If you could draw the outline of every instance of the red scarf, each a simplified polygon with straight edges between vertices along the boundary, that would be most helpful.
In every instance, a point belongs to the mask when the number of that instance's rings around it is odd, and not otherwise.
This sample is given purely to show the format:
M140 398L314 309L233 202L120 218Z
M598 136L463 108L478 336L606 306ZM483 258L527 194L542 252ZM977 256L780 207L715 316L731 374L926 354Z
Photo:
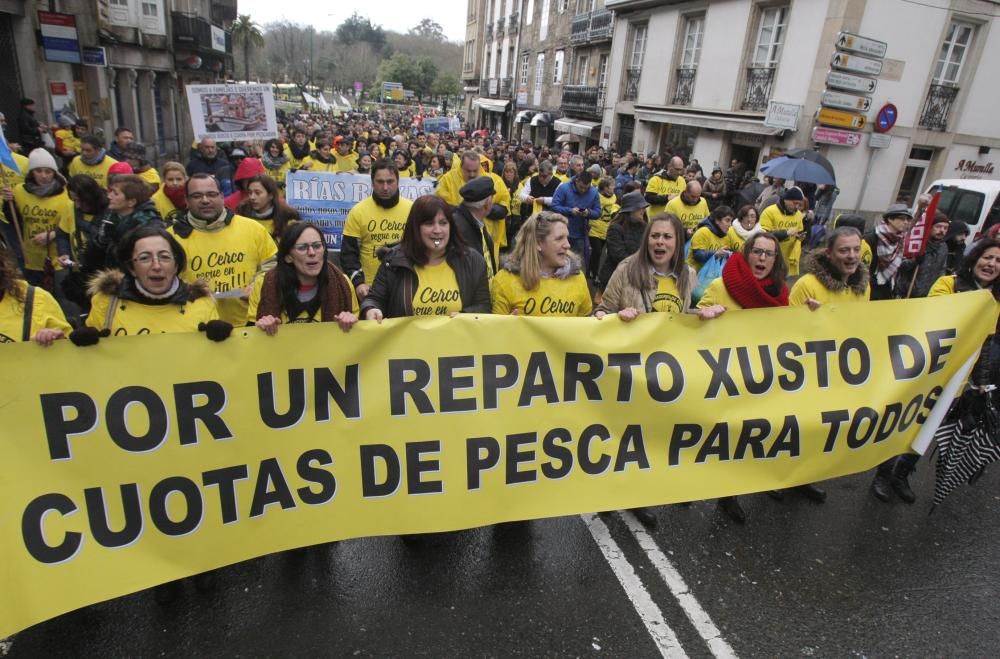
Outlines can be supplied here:
M789 293L787 285L782 281L776 296L771 294L767 289L775 290L775 282L770 276L761 280L756 279L750 267L742 253L736 252L728 260L722 271L722 279L729 294L745 309L768 307L787 306Z
M173 187L165 185L162 187L165 196L174 204L175 208L182 209L186 209L187 207L186 190L184 185Z

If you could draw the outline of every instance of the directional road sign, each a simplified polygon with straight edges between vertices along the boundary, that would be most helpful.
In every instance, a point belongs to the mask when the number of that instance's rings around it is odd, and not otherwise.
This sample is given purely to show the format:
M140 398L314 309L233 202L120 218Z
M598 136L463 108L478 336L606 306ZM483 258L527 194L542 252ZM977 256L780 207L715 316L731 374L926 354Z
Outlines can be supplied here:
M862 112L867 112L871 106L871 98L867 96L861 96L833 91L825 91L821 98L821 104L826 107Z
M874 79L850 74L837 71L831 71L827 73L826 83L827 87L868 94L874 93L877 87L877 81Z
M880 74L882 67L882 61L838 52L833 57L831 61L831 66L835 69L875 76Z
M864 116L858 115L853 113L827 108L821 108L818 113L817 118L817 122L821 124L842 128L857 130L863 129L867 122Z
M813 141L817 143L856 147L861 141L861 133L830 128L816 127L813 131Z
M885 57L887 50L887 45L885 42L863 37L846 32L840 32L836 44L837 49L861 54L880 59Z

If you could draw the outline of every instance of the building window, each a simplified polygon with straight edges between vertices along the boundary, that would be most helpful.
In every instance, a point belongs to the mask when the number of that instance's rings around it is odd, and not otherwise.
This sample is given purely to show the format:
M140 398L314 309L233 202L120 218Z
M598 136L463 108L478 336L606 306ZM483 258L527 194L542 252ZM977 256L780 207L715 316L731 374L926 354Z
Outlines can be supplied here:
M569 0L558 0L559 13L564 13L568 10L569 4Z
M603 90L606 86L607 80L607 75L609 56L606 54L602 54L599 59L598 76L598 87Z
M629 59L629 68L634 69L641 69L643 62L648 28L648 24L640 24L633 27L633 36L631 44L631 53Z
M527 53L522 56L519 80L519 86L526 88L528 84L529 62L529 56Z
M542 91L544 80L544 53L539 53L537 57L533 101L534 106L541 105Z
M550 0L542 0L539 33L539 39L543 41L547 38L550 8Z
M533 17L534 11L534 0L527 0L525 12L525 25L531 25Z
M699 62L704 32L704 15L688 17L686 23L681 60L681 68L697 68Z
M557 50L555 54L552 83L556 85L562 84L563 67L564 57L564 50Z
M463 71L472 71L474 66L475 44L475 40L466 41L466 46L464 66Z
M587 84L588 79L589 57L588 55L580 55L577 60L577 84L583 86Z
M753 66L759 68L775 68L779 59L787 25L787 7L772 7L763 10L760 21L757 39L752 62Z
M968 24L952 22L942 43L940 53L935 66L933 80L933 84L948 84L957 85L959 81L963 63L972 41L974 27Z
M577 0L576 5L576 14L578 15L588 13L595 9L596 0Z

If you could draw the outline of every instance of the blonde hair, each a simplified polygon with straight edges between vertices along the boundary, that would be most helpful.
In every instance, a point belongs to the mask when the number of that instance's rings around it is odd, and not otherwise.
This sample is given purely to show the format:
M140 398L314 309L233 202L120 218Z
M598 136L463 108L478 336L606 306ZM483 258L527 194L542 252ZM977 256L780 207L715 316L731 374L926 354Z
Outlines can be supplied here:
M515 246L508 258L509 263L517 264L520 269L519 275L525 290L534 290L538 285L541 279L541 265L539 255L539 246L549 235L556 224L562 224L568 227L568 220L562 215L549 211L542 211L529 217L522 225L518 233Z
M181 163L174 161L166 161L162 167L161 175L165 179L168 172L173 171L180 171L184 176L186 181L187 175L185 167Z

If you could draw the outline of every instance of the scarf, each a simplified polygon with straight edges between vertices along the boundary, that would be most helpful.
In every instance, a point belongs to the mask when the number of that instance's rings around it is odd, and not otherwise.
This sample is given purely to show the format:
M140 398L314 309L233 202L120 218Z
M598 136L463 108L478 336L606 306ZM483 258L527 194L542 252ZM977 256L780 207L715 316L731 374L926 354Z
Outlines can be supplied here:
M545 279L555 279L564 280L571 275L574 274L573 262L572 258L567 258L563 264L563 265L550 274L541 271L540 276Z
M327 282L321 297L313 298L318 301L318 307L321 313L321 322L334 322L336 315L344 311L351 312L352 302L351 292L345 276L336 266L328 262L326 266L327 274ZM289 311L290 320L294 320L302 310L308 308L309 303L302 303L298 299L283 301L279 280L279 269L273 269L266 274L261 285L260 300L257 309L257 320L268 315L280 317L282 311Z
M187 220L191 227L196 230L208 232L215 232L224 229L227 225L229 210L224 208L220 216L212 220L203 220L196 217L189 211L187 214Z
M164 194L177 209L187 209L187 200L185 186L181 185L176 187L164 185L162 189Z
M892 231L886 222L882 221L875 228L875 232L878 239L877 249L878 267L876 271L876 283L882 285L892 282L903 260L902 251L903 245L902 236Z
M317 150L311 152L310 157L315 160L324 164L332 164L336 162L336 158L332 156L330 157L325 157Z
M151 300L160 301L171 298L178 290L180 286L180 280L175 276L171 286L167 291L161 294L155 294L148 291L142 287L138 279L134 279L134 284L138 292L143 296Z
M88 159L81 154L79 156L82 161L87 165L92 166L98 165L105 157L106 153L106 149L100 149L95 157L91 159Z
M728 293L745 309L784 306L788 305L789 290L785 282L776 282L769 276L762 280L757 280L742 253L736 251L728 260L722 271L722 279Z
M274 204L268 206L265 210L258 212L251 207L248 210L247 216L256 220L268 220L273 218L274 210Z
M310 149L308 141L300 147L293 141L288 144L290 152L295 160L301 160L309 156L310 153Z
M748 242L752 237L762 232L759 222L756 224L749 230L744 229L740 222L738 220L733 222L732 226L737 234L744 242Z
M62 192L63 185L58 176L47 184L43 185L28 181L24 181L24 188L33 195L39 197L47 197L54 196Z
M287 155L281 152L277 157L272 157L269 152L262 155L261 160L264 167L268 170L278 170L290 160Z

